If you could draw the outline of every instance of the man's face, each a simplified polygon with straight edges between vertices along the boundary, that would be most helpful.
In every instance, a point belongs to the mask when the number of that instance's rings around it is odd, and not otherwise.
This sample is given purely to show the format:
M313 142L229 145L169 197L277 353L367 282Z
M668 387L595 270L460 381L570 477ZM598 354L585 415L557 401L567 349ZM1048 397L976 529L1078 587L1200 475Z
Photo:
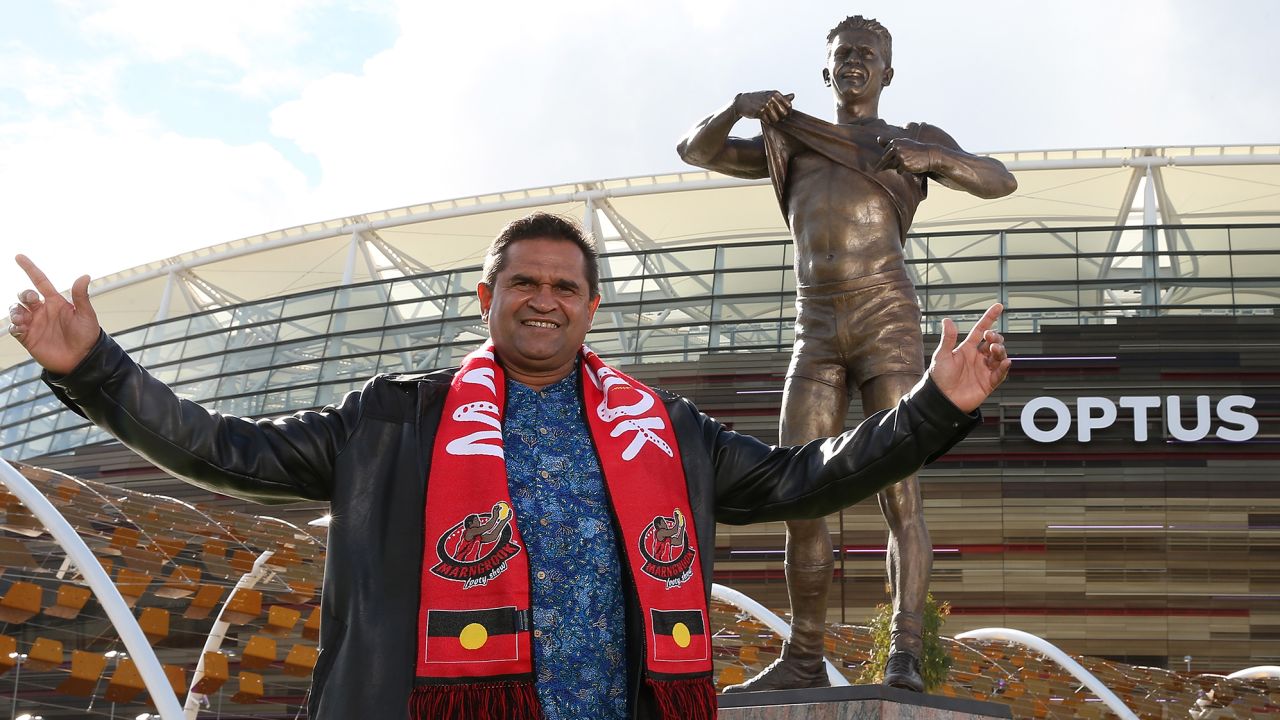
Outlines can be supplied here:
M493 287L481 283L477 289L482 311L501 363L511 378L535 387L541 387L556 381L569 373L591 323L600 298L590 296L584 254L576 244L566 240L543 238L518 240L507 247L505 267L497 274Z
M824 73L838 99L845 103L869 96L878 96L884 86L889 85L894 72L888 65L886 51L877 35L869 30L847 30L837 34L828 45L828 59Z

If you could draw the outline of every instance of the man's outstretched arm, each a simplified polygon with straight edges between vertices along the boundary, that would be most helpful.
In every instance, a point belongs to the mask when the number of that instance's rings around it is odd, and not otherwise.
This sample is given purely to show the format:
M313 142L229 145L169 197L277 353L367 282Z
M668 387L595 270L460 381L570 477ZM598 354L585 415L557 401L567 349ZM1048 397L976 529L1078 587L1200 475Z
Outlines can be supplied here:
M912 173L923 173L952 189L964 191L985 199L1004 197L1017 190L1017 181L1001 162L993 158L977 156L964 151L947 133L933 126L925 125L917 140L906 138L880 138L879 142L885 149L885 153L874 170L897 169Z
M774 90L740 94L728 105L696 124L678 144L677 151L681 158L690 164L732 176L751 179L768 177L768 169L762 136L748 139L733 137L729 134L739 119L758 119L772 124L790 114L793 95L784 95Z

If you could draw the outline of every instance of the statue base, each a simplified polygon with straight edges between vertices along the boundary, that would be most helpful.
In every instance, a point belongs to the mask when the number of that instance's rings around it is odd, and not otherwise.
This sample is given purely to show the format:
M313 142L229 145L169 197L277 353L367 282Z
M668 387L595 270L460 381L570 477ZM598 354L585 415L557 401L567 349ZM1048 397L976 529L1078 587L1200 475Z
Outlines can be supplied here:
M855 685L853 686L737 693L719 696L719 720L973 720L987 718L1012 718L1010 707L1002 704L924 694L880 685Z

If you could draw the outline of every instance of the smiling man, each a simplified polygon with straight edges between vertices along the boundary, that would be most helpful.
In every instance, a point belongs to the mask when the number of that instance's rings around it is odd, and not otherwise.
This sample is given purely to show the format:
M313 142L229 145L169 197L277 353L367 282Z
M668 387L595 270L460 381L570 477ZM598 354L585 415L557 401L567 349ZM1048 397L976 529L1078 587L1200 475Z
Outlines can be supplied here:
M784 392L780 429L780 444L798 444L835 434L842 428L852 393L858 391L867 414L891 407L920 377L925 367L919 308L904 260L903 246L917 206L925 197L929 180L985 198L1008 195L1017 182L998 160L966 154L946 132L924 123L893 126L878 117L880 95L893 79L891 35L879 22L854 15L829 31L823 80L832 89L836 122L832 124L792 110L792 96L773 91L744 93L694 127L677 148L682 158L692 164L738 177L771 179L796 246L797 312L794 347ZM932 562L932 546L925 523L918 480L912 475L878 496L889 530L887 565L893 604L890 653L884 683L920 691L921 620ZM827 685L822 659L827 597L833 574L832 544L824 518L787 523L786 580L792 607L792 638L776 665L735 690L763 690ZM746 140L728 135L741 118L760 119L763 134Z
M29 259L17 257L35 285L10 308L10 332L46 370L45 379L64 402L158 465L199 486L263 503L322 498L333 505L322 602L321 653L313 677L309 717L321 720L356 718L647 718L710 720L715 716L708 609L716 522L745 523L818 516L870 496L946 451L980 420L975 410L1005 377L1010 364L1000 334L990 329L1002 309L995 304L960 344L949 320L928 375L893 408L850 431L800 447L773 447L726 429L682 398L647 386L606 365L583 344L600 301L596 245L574 222L541 212L509 223L491 245L477 292L491 337L453 370L378 376L334 406L267 421L223 416L178 398L133 361L98 327L84 277L76 281L69 303Z

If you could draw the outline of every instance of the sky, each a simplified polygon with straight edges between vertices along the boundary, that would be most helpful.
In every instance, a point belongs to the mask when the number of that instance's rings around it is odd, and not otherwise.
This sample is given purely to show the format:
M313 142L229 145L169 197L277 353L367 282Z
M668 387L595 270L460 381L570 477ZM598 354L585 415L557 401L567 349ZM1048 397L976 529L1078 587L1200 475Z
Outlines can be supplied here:
M568 1L456 3L384 0L220 0L17 0L0 3L0 209L5 225L0 290L10 297L29 284L9 259L16 251L31 255L63 289L83 272L98 277L180 253L294 225L426 202L506 190L686 170L673 148L686 129L743 91L773 89L796 93L795 107L825 119L832 116L830 94L821 81L827 30L849 13L878 18L893 34L894 81L881 98L880 115L895 124L922 120L941 127L972 151L1179 145L1273 144L1280 141L1279 3L1268 0L949 1L775 2L718 0ZM736 133L751 136L759 127L744 120Z

